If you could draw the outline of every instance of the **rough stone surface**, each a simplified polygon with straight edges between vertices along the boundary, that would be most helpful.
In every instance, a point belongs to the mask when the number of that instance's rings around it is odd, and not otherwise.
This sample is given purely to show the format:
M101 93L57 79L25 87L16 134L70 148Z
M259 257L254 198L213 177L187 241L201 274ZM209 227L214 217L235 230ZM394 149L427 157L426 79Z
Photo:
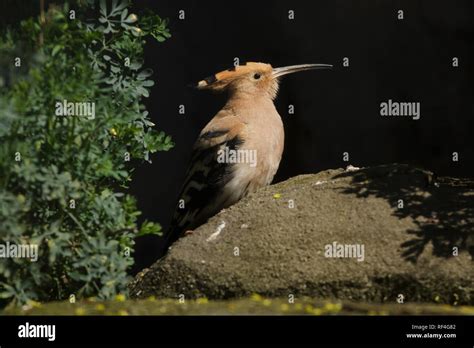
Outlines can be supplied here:
M312 175L302 175L262 189L210 219L207 223L174 244L166 256L138 274L130 286L131 296L140 298L152 295L175 298L182 294L187 298L205 297L215 299L224 299L258 293L270 297L305 296L332 298L360 301L395 302L402 295L405 302L417 301L468 304L474 304L474 183L472 179L438 178L430 172L403 165L395 164L354 170L329 170ZM364 261L359 261L355 258L331 258L325 256L326 246L335 243L364 245Z

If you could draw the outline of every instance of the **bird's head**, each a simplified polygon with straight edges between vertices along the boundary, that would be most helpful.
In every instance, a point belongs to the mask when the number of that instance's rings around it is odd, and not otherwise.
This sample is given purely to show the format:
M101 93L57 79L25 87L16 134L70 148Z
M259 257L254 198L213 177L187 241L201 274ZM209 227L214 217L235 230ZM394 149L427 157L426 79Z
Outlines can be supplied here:
M269 64L253 62L249 62L220 72L206 78L198 82L196 86L199 89L207 89L217 91L227 91L233 94L247 95L250 97L255 97L258 95L264 95L274 99L277 93L279 84L279 79L284 75L301 71L317 69L325 69L332 68L332 65L322 64L306 64L296 65L274 68Z

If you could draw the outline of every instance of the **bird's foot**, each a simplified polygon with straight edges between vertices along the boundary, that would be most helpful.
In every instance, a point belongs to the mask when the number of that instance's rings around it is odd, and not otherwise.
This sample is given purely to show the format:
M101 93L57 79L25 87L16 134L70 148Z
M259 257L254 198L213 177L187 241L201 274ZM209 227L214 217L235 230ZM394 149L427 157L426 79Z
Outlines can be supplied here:
M192 230L187 230L186 232L185 230L184 236L187 236L192 234L195 232Z

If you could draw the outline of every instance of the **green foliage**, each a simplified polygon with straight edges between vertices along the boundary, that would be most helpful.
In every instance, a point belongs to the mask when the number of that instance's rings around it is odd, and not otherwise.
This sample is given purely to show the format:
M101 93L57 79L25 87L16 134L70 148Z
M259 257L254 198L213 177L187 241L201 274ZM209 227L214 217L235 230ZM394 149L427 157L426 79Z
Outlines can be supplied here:
M139 229L137 222L138 212L134 198L126 193L134 163L141 160L150 162L150 153L169 150L173 145L170 137L154 129L143 102L153 84L150 69L143 69L143 49L147 35L161 41L170 36L164 20L153 14L140 17L130 13L129 1L103 1L97 6L91 1L77 1L73 20L68 4L48 9L44 21L35 18L23 21L18 29L4 34L0 41L1 66L0 88L0 243L39 245L37 262L22 258L0 258L0 298L20 304L33 300L42 301L69 298L73 293L76 297L97 296L105 299L126 291L127 269L132 264L133 238L139 235L160 233L160 225L146 221ZM94 103L95 116L58 115L59 105L64 101L76 103ZM21 67L14 67L15 57L22 57Z

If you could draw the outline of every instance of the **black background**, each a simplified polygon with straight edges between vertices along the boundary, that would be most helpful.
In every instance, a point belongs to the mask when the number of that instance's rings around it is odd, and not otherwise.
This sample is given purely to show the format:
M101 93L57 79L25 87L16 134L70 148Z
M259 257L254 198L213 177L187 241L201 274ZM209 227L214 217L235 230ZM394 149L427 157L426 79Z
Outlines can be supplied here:
M46 346L57 346L96 347L90 343L118 347L125 345L133 347L149 344L161 347L165 344L188 344L199 348L199 344L215 344L221 347L227 344L252 343L258 347L269 344L273 347L286 344L293 348L299 343L310 343L310 347L319 347L323 344L341 344L352 347L365 347L369 344L374 344L378 347L407 345L432 347L442 345L452 347L472 347L474 316L329 316L189 316L31 316L27 318L19 316L0 316L0 324L2 328L2 347ZM25 321L35 325L56 324L56 341L50 342L43 338L18 338L18 325L25 325ZM406 334L423 333L456 334L456 338L407 338ZM411 325L455 325L456 330L414 330ZM354 344L366 344L360 346Z
M153 155L153 164L140 166L135 172L132 190L146 219L159 222L166 229L170 221L195 139L200 131L226 101L224 96L193 90L186 86L214 73L231 67L236 56L242 61L259 61L278 66L306 63L327 63L336 66L332 71L315 71L296 74L283 78L276 104L285 125L285 149L275 183L296 175L352 165L367 166L394 162L415 164L443 175L473 177L474 151L472 136L474 128L474 0L454 1L301 0L284 1L134 0L136 13L148 8L170 21L171 38L162 44L149 39L146 48L146 65L154 70L155 85L146 103L157 128L171 135L177 144L173 150ZM389 100L421 103L421 119L416 121L408 117L384 118L380 116L380 103ZM162 254L159 237L145 237L137 242L135 272L150 264ZM32 14L31 1L2 0L1 24L14 23L20 17ZM350 67L342 67L343 57L350 58ZM295 20L288 20L288 10L295 10ZM288 104L295 105L295 114L288 115ZM459 162L452 162L452 152L459 152ZM458 57L460 66L452 67L452 57ZM397 10L404 10L404 20L397 19ZM185 116L178 113L179 104L185 105ZM343 151L350 154L349 162L343 162ZM185 20L178 19L179 10L185 10Z

